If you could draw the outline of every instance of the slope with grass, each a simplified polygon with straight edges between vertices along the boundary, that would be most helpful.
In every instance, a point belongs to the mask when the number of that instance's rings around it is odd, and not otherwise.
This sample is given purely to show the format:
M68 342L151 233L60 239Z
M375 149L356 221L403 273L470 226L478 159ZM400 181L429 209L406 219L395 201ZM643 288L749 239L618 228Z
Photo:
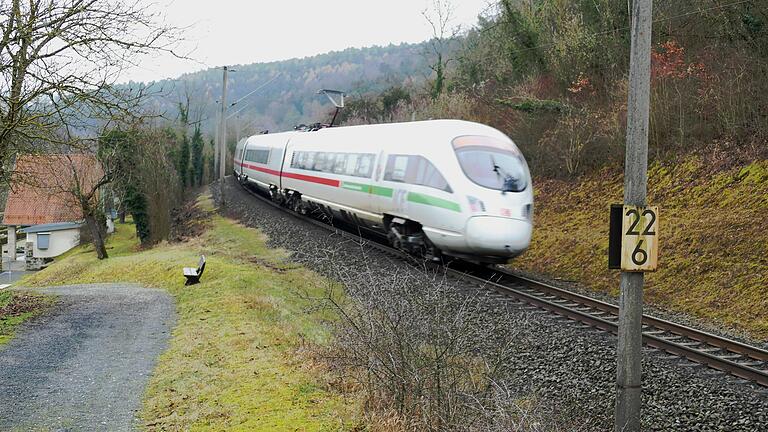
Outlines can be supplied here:
M768 338L768 233L765 220L768 209L768 161L764 160L716 170L711 162L692 156L676 163L653 163L649 170L649 203L660 206L660 237L659 270L646 277L645 299L649 303L743 330L758 338ZM574 280L594 290L618 295L619 272L607 270L608 222L609 204L622 202L623 180L621 173L606 170L572 182L551 180L537 181L534 237L529 251L511 263L514 268Z
M327 342L330 333L325 323L334 318L321 312L308 312L306 297L321 294L320 278L306 269L288 264L286 252L267 249L262 233L214 215L202 235L185 243L163 244L147 250L138 250L132 225L119 225L117 233L110 240L110 259L97 261L92 251L80 248L47 269L25 280L25 285L38 286L79 283L127 281L167 289L177 300L178 321L168 350L162 355L150 381L141 415L146 429L152 430L346 430L357 426L355 402L335 392L326 385L324 368L312 361L312 349ZM200 285L184 287L181 267L195 265L201 253L206 255L207 266ZM210 199L204 196L197 204L208 211L213 211Z

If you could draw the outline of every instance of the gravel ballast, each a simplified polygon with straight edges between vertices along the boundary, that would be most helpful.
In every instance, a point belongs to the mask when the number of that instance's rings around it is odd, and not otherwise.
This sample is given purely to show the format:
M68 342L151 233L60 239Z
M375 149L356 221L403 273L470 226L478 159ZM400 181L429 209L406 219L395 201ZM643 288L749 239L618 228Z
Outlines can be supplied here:
M565 410L572 430L599 431L612 430L615 398L615 356L616 338L612 335L567 321L503 298L497 298L497 306L512 313L499 315L510 321L507 325L525 328L516 352L506 365L508 385L516 388L521 396L533 394L543 403ZM644 430L662 431L768 431L768 394L765 389L687 361L648 349L643 350L643 400L642 421ZM323 251L333 251L336 265L340 263L351 271L363 271L382 274L414 270L408 264L395 260L369 247L361 254L361 245L301 221L252 197L231 179L225 187L226 206L223 212L249 226L261 229L270 239L270 246L283 248L293 253L294 259L321 273L329 274L327 255L322 257ZM214 187L214 197L220 202L219 188Z
M99 284L66 286L33 290L57 297L55 305L42 316L23 325L17 332L16 337L0 349L0 430L125 431L138 429L137 413L146 384L157 358L167 345L171 330L175 322L175 307L172 297L164 291L127 284Z

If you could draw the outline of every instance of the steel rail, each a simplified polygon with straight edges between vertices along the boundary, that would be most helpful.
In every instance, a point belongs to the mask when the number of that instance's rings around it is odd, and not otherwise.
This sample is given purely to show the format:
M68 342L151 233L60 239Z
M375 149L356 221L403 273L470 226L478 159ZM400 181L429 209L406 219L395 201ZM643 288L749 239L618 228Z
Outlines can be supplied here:
M764 386L768 386L768 370L756 368L749 364L742 364L729 357L735 353L762 365L768 355L765 350L651 316L643 315L643 322L650 330L643 331L643 342L647 345L674 354ZM502 271L508 277L513 277L525 282L525 286L539 288L538 292L553 295L556 299L546 299L485 278L459 271L460 274L473 279L475 283L489 285L498 292L510 295L521 300L552 312L616 334L618 330L618 310L617 306L564 290L543 283ZM687 345L691 342L680 343L653 333L655 331L667 332L718 348L727 352L722 356ZM602 312L609 312L616 321L596 316L590 312L559 304L557 300L571 301L581 306L588 306Z
M754 360L768 362L768 351L733 340L724 338L720 336L653 316L643 314L643 325L659 329L663 329L673 334L686 337L733 352L742 354ZM538 290L565 299L580 303L611 314L618 316L618 306L560 288L512 273L505 269L495 268L494 271L516 282L520 281L526 285L534 287Z
M716 335L649 315L643 314L643 343L649 346L755 383L768 388L768 351ZM474 264L473 270L465 271L443 266L444 270L459 279L466 279L473 283L547 311L613 334L618 333L618 306L515 274L497 267L482 267ZM246 186L241 185L246 192L263 202L300 220L351 239L366 241L367 245L392 256L407 260L413 260L412 256L398 250L355 234L309 216L300 214L285 208ZM688 342L676 342L672 338L688 338ZM733 360L742 358L748 362L743 364ZM672 336L664 337L659 335L669 332ZM490 272L481 277L475 273ZM717 351L724 351L723 355L713 354ZM609 317L595 316L609 313ZM695 348L700 344L706 347Z

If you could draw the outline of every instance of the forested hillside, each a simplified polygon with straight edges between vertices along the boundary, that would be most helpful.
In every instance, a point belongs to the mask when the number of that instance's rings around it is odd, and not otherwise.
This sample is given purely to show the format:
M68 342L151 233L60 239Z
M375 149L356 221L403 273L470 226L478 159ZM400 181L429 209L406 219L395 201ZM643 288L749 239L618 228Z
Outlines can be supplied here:
M431 76L428 89L397 87L351 99L343 120L351 124L447 117L471 120L493 125L513 138L526 156L534 178L535 203L534 236L530 249L511 263L514 267L556 278L567 278L594 290L617 294L618 272L607 270L608 205L622 201L630 38L630 17L626 2L611 0L501 0L460 41L461 48L446 55L444 77ZM649 277L645 296L649 303L739 328L763 339L768 333L766 238L763 220L768 210L766 164L768 144L768 1L660 0L654 2L651 97L649 202L661 206L660 270Z
M630 42L628 2L612 0L502 0L486 11L477 26L459 38L460 49L444 54L445 76L431 75L432 91L396 88L351 101L346 117L350 122L406 121L415 118L447 117L462 118L493 125L510 135L522 148L535 176L577 177L606 165L623 163ZM715 146L751 156L766 155L768 123L768 1L675 0L654 2L650 147L654 159Z
M417 85L425 81L429 73L424 44L403 44L359 49L353 48L300 59L232 66L235 72L229 74L228 87L228 103L236 101L263 84L270 83L229 110L230 114L242 110L229 121L232 135L252 133L262 130L287 130L298 124L328 121L327 115L333 105L323 96L316 93L321 89L338 89L353 95L379 91L394 85ZM218 107L217 102L221 97L222 70L218 68L183 75L177 79L147 84L147 90L154 95L144 107L173 119L178 114L178 103L189 104L191 121L202 121L204 133L212 131Z
M645 292L648 303L738 328L764 340L768 332L766 239L762 221L768 210L766 164L768 147L768 1L681 0L672 2L654 1L651 98L649 202L661 207L660 271L649 276ZM609 0L544 1L522 2L502 0L497 14L468 34L456 65L447 78L451 91L438 98L462 102L446 104L455 113L499 127L516 140L526 154L533 173L536 193L535 232L530 250L512 265L537 273L574 280L591 289L617 294L618 272L607 270L608 205L622 201L630 19L626 3Z

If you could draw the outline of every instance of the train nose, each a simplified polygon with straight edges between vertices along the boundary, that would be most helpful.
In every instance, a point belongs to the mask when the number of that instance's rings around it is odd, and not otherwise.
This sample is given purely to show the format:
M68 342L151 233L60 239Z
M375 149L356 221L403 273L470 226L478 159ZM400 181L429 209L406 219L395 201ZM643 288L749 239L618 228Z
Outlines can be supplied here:
M479 254L493 256L516 256L529 246L532 232L532 224L529 220L490 216L474 216L469 219L466 226L466 238L469 248Z

